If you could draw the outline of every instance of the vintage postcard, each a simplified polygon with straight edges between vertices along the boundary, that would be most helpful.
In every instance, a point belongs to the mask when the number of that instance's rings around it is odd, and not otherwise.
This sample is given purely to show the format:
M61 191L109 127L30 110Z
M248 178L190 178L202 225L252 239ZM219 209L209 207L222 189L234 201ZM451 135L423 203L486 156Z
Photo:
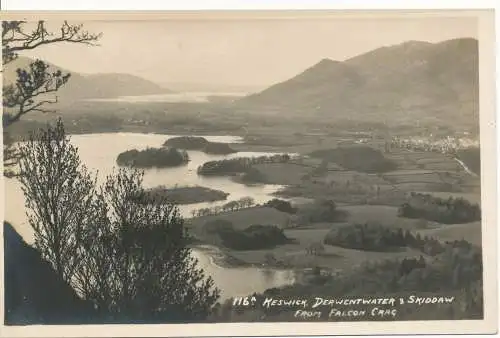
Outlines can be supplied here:
M51 13L2 12L3 176L2 306L2 336L76 337L81 336L212 336L495 333L498 325L497 290L494 10L393 11L315 11Z

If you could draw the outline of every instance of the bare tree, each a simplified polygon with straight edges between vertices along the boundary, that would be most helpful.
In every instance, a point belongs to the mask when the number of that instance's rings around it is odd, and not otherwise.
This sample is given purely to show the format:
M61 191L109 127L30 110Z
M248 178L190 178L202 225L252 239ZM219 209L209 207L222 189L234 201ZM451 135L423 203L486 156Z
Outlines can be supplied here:
M52 111L46 107L50 104L57 103L57 96L52 96L69 81L70 74L65 74L58 70L50 70L49 65L40 60L33 60L26 69L16 69L16 80L3 83L3 114L2 118L4 131L4 160L5 174L9 176L15 175L12 169L19 160L19 154L15 148L5 134L5 129L20 119L24 115L31 112L40 112L44 113ZM32 50L44 45L60 43L73 43L95 45L101 34L93 34L84 30L82 25L72 25L65 21L57 32L48 31L46 22L40 21L32 24L25 21L2 21L2 63L4 67L18 58L18 53L23 51Z
M192 255L189 247L190 239L177 207L162 197L149 194L142 186L143 172L123 169L107 177L105 184L99 188L81 163L76 149L65 135L63 124L60 119L55 126L32 136L29 141L21 145L20 178L26 198L29 221L35 232L36 246L62 279L72 285L81 297L94 303L103 319L123 321L135 320L153 322L170 322L180 320L203 320L209 315L219 296L219 291L210 277L206 278L202 269L198 268L197 261Z
M219 296L219 291L210 277L205 277L203 270L197 267L197 260L191 256L191 251L187 246L189 238L176 206L165 200L160 203L136 203L133 197L139 195L145 199L151 198L142 187L143 172L120 169L117 174L109 175L101 193L102 208L97 221L89 228L85 247L87 259L77 278L79 292L95 302L101 310L112 315L116 319L150 320L160 322L192 319L205 319L210 313Z
M28 219L35 233L35 245L45 259L52 263L57 274L65 281L70 281L82 258L79 246L82 236L83 229L92 219L93 195L96 178L92 178L80 161L76 147L72 146L69 139L65 134L61 119L56 125L38 133L32 135L28 141L20 146L20 180L25 197Z

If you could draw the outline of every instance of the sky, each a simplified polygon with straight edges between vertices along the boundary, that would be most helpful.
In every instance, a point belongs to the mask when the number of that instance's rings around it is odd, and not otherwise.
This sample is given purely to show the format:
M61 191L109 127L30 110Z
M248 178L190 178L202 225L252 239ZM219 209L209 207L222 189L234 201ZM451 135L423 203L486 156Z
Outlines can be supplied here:
M477 19L472 17L421 17L401 16L395 17L350 17L283 19L257 19L245 18L238 20L175 19L158 21L145 20L125 21L83 21L86 30L103 33L99 47L71 44L46 45L25 55L37 57L74 72L89 73L127 73L140 76L160 84L175 83L191 83L254 87L264 87L290 78L325 58L341 61L383 46L398 44L410 40L437 42L459 37L477 37ZM50 22L54 27L59 23Z

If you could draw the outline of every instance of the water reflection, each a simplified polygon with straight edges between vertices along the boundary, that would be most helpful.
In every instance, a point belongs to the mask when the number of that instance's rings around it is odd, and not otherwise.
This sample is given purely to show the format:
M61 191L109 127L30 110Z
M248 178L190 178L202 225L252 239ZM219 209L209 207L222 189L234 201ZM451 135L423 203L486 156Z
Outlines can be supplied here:
M207 161L234 157L272 155L274 153L256 153L246 152L227 155L209 155L199 151L188 151L191 160L186 166L160 169L149 169L145 171L144 182L145 187L164 185L168 187L188 185L198 185L227 192L229 195L227 200L208 203L200 203L180 206L179 208L184 217L191 217L191 210L219 205L248 196L253 197L257 203L263 203L272 198L271 194L282 187L274 185L268 185L246 186L232 181L225 177L206 177L198 176L196 172L197 167ZM98 181L102 182L117 167L116 158L119 153L131 149L144 149L148 147L159 147L169 138L177 135L170 135L125 133L105 133L101 134L75 135L71 136L72 143L77 146L82 161L90 171L98 171ZM264 270L256 268L226 268L216 265L211 257L216 252L210 252L194 250L193 254L199 259L201 265L205 270L215 281L217 286L222 290L222 297L244 296L251 293L264 291L265 289L291 283L294 279L293 273L289 271ZM4 179L5 185L5 219L10 221L23 238L29 243L33 243L33 231L27 222L24 204L24 197L19 183L15 178ZM204 136L208 141L231 143L241 142L240 138L229 136Z
M284 270L262 269L253 267L226 268L216 265L211 254L218 255L205 248L202 250L192 250L193 254L198 260L201 268L205 270L207 274L213 278L215 283L221 290L221 298L224 300L232 297L247 296L255 292L262 292L267 289L281 286L293 283L295 280L295 275L294 271Z

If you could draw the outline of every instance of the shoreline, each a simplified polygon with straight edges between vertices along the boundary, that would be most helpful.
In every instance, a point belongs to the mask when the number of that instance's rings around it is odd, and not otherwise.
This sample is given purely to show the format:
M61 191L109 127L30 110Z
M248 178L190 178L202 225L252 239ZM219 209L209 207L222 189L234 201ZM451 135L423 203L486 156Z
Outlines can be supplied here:
M239 144L244 142L245 135L234 130L226 130L228 131L218 130L211 131L205 130L196 130L190 131L182 130L148 131L143 128L132 128L128 129L118 129L120 130L113 129L98 131L86 131L82 130L78 131L68 131L67 133L69 136L74 135L83 135L106 134L116 134L125 133L123 134L131 133L149 135L162 135L175 137L178 136L199 136L197 135L206 136L232 136L240 139L240 142L228 142L228 144Z
M196 250L204 253L209 259L210 263L218 268L226 269L241 268L271 269L278 271L292 271L295 273L303 273L305 269L300 269L296 267L289 267L277 266L266 264L262 264L250 263L237 258L231 255L229 250L224 249L212 244L203 244L200 243L196 244L192 244L190 247L191 250Z

